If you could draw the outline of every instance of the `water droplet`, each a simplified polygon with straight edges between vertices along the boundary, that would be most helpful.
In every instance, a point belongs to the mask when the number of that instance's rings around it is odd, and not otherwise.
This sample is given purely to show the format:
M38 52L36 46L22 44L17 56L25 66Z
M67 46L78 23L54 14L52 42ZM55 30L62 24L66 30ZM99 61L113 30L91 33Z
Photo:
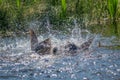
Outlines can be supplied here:
M51 77L57 77L57 74L52 74Z
M83 80L88 80L88 78L87 77L83 77Z

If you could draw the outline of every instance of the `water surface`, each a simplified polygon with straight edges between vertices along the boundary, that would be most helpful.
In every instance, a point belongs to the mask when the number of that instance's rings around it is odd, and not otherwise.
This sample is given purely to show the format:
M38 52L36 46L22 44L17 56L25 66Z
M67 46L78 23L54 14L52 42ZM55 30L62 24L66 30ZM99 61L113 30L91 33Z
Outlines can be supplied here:
M112 26L112 30L109 26L104 27L105 25L101 26L94 26L90 28L87 29L90 33L89 35L88 32L86 37L85 34L80 36L80 33L79 35L75 35L73 30L73 33L69 35L68 34L64 35L62 34L50 35L46 33L38 36L39 41L42 41L47 38L50 37L52 41L53 46L58 46L60 50L61 48L61 52L59 52L59 55L45 55L41 56L34 52L30 50L30 38L29 36L17 37L11 37L1 38L0 41L0 80L120 80L120 50L119 46L120 42L120 27L117 27L117 32ZM66 55L63 54L64 50L63 46L67 44L68 41L73 42L77 45L81 45L86 39L87 41L87 36L90 36L95 36L95 38L93 42L89 48L89 50L85 51L78 52L78 54L74 56ZM101 44L101 46L99 46L99 41Z

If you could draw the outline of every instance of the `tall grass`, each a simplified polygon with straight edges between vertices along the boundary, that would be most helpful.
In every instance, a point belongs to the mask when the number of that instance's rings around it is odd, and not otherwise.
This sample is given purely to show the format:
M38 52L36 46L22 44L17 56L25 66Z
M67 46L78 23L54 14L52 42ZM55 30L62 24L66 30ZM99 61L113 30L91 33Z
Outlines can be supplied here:
M38 0L33 0L35 2Z
M9 29L8 25L9 27L9 21L8 20L9 18L6 8L7 7L3 5L7 3L6 2L5 0L0 0L0 32L2 33L6 33L6 30L10 30Z
M44 22L46 21L42 18L45 18L47 15L50 19L51 24L55 25L59 25L69 22L72 24L72 20L74 17L78 19L79 22L82 22L82 19L85 23L85 18L88 22L89 23L87 24L92 23L103 20L103 18L109 18L110 15L111 20L115 21L120 15L118 15L118 11L119 11L120 11L120 9L118 10L118 2L120 0L0 0L0 14L2 15L0 19L2 20L0 25L4 26L5 29L5 25L7 30L7 26L12 26L13 27L9 27L13 29L22 28L20 29L25 28L25 22L27 25L27 21L30 21L37 18L37 20L39 20L43 19L43 23ZM8 22L4 25L2 21L6 22ZM6 13L5 14L5 15L2 14ZM109 15L108 13L109 11ZM5 18L7 19L4 19ZM22 26L24 27L21 27Z
M7 13L4 9L0 9L0 30L2 30L2 33L6 33L6 30L9 30L9 26L8 28L9 23Z
M108 0L108 9L110 16L110 17L113 21L114 22L115 21L117 17L118 7L118 0Z
M67 7L66 6L66 0L61 0L61 5L62 13L61 14L64 19L66 16Z
M2 0L0 0L0 6L2 4Z
M53 6L57 5L59 0L50 0L50 2Z
M19 10L21 6L21 1L20 0L16 0L16 4L18 8Z

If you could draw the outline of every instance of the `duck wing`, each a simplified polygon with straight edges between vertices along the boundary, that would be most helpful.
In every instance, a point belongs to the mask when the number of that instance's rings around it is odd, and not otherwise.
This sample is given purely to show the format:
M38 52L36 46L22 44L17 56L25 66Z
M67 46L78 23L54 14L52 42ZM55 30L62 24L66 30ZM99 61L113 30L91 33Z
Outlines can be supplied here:
M91 38L87 40L89 41L87 41L82 44L81 45L79 48L79 50L85 50L89 49L89 47L93 41L94 39L94 37Z
M50 54L51 52L51 40L49 38L41 42L36 45L34 51L39 54L43 54L41 55L46 54Z
M38 43L38 41L37 37L35 33L31 28L29 31L31 39L31 50L35 51L34 50L35 48Z

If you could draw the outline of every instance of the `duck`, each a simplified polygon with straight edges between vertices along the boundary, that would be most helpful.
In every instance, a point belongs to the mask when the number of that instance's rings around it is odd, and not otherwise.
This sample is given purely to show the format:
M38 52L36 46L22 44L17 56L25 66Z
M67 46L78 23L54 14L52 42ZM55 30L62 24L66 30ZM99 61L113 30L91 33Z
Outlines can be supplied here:
M52 54L56 55L58 51L58 48L57 47L53 47L51 43L51 39L49 38L46 39L40 42L39 42L37 37L35 33L31 28L29 31L31 39L30 38L31 42L31 50L36 52L37 53L41 55L48 54ZM94 39L94 37L92 38L90 38L79 46L76 45L76 44L68 42L69 43L64 46L64 47L66 51L65 52L67 51L67 53L74 54L75 54L79 51L81 51L88 50Z
M79 46L78 46L74 43L70 43L70 42L66 45L65 46L66 51L67 49L67 53L74 54L75 54L79 51L82 51L89 50L89 48L92 43L94 39L94 37L93 37L91 38L90 38Z
M46 39L40 42L39 42L37 37L35 33L31 28L29 31L30 35L31 49L33 51L34 51L40 55L49 54L53 54L51 53L55 54L57 52L57 48L56 47L52 48L51 41L51 39L49 38Z

